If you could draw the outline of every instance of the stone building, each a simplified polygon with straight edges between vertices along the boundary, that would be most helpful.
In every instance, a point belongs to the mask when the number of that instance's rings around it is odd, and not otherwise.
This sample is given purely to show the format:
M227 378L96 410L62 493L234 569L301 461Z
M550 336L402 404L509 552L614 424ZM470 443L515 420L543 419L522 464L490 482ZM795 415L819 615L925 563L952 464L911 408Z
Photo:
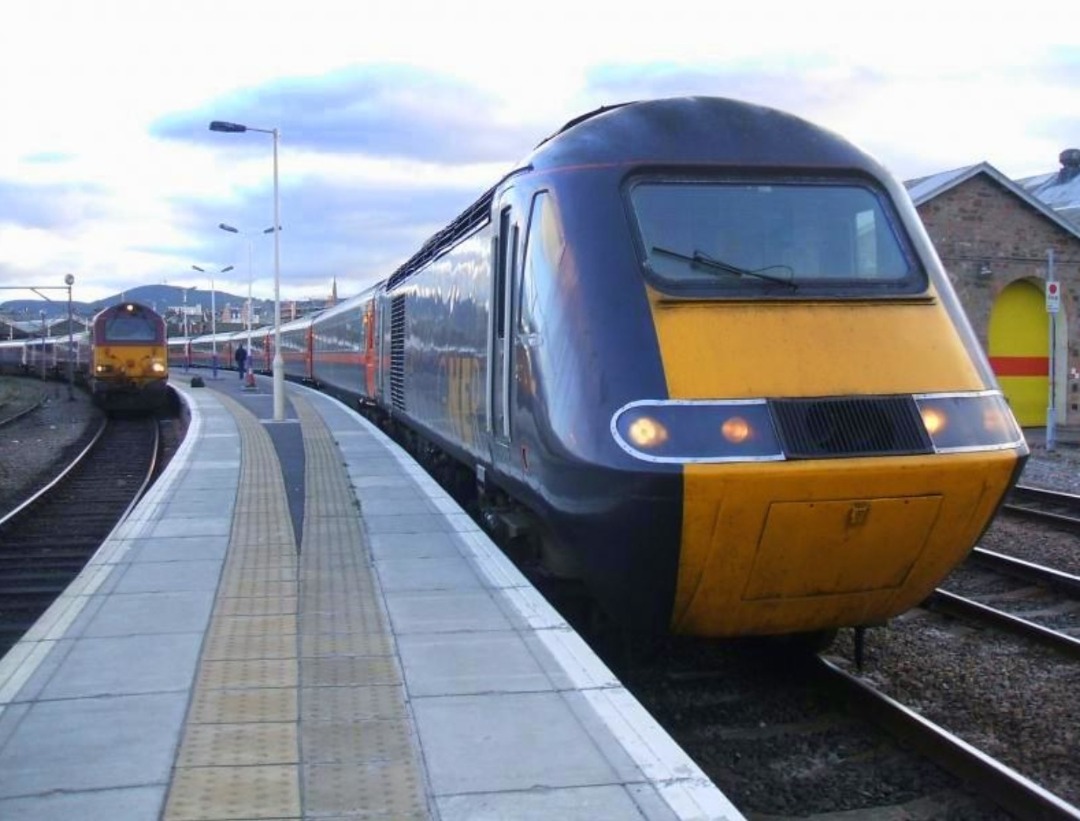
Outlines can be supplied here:
M1030 194L1053 209L1057 213L1080 226L1080 149L1070 148L1060 152L1059 159L1061 167L1058 171L1017 180L1018 184Z
M905 183L910 194L1018 420L1026 427L1046 425L1051 404L1060 425L1080 425L1080 226L986 162ZM1048 310L1055 300L1046 298L1049 279L1059 280L1059 308L1055 314ZM1054 379L1050 379L1052 357Z

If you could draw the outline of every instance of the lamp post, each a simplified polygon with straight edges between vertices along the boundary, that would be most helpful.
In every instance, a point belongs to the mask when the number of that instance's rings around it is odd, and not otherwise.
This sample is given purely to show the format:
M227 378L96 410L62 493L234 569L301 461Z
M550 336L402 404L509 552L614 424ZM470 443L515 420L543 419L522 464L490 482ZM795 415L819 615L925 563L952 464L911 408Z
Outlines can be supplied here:
M215 276L211 271L210 275L211 289L211 306L212 360L212 378L217 379L218 361L216 343L216 293ZM230 265L221 269L218 273L224 273L233 270L233 266ZM204 269L195 265L190 266L195 270L202 273L207 273Z
M184 366L185 373L190 369L191 355L191 346L189 330L189 317L187 303L188 292L196 289L197 285L196 286L184 287L182 292L183 304L183 333L185 341Z
M73 391L74 381L74 365L75 349L73 335L72 287L74 283L75 279L73 275L69 273L65 276L65 283L67 287L67 298L69 337L68 343L69 347L67 360L68 380L68 397L69 401L74 401L74 395Z
M46 358L45 351L47 331L46 324L46 310L40 310L39 315L41 326L41 340L40 347L41 369L41 376L42 380L46 380Z
M284 366L280 342L281 313L280 308L280 217L278 163L278 150L280 135L278 128L269 129L257 128L235 123L220 121L212 121L209 125L209 130L227 133L242 133L248 131L271 134L273 145L273 170L274 216L272 225L278 230L273 230L274 238L274 299L275 305L273 375L273 421L284 421Z
M252 342L251 338L253 305L252 296L253 268L253 246L252 231L245 232L225 223L219 223L218 229L246 237L248 256L248 284L247 315L247 349L248 353L247 360L248 374L253 370ZM272 233L276 229L272 226L263 230L263 235Z

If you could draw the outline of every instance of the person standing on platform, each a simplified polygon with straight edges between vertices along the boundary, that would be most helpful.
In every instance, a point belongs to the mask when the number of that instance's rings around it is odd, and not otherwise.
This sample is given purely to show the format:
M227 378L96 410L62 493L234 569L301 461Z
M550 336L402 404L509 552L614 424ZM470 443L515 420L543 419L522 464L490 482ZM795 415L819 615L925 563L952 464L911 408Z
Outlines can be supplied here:
M237 348L234 357L238 367L239 378L242 380L245 376L247 359L248 356L247 351L242 343Z

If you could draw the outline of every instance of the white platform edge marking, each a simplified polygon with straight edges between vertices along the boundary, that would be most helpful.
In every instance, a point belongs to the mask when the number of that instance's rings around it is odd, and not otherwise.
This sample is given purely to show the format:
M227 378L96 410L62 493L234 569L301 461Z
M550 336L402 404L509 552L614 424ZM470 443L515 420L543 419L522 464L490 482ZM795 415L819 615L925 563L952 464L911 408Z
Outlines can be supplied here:
M91 558L85 567L22 638L0 660L0 715L16 696L88 603L90 598L116 567L118 559L130 549L130 539L148 525L145 520L129 525L126 521L118 524ZM186 468L202 428L202 416L192 396L177 385L172 386L185 397L190 413L188 433L167 467L137 508L147 501L156 505L169 493Z
M464 514L456 513L446 517L452 530L458 534L471 554L478 572L514 606L562 668L575 688L580 690L598 715L678 818L696 821L745 818L741 813L661 727L557 612L527 581L506 557L473 522L469 528L457 521ZM305 388L311 396L345 411L369 431L403 466L433 500L447 499L446 493L403 449L359 413L312 389Z

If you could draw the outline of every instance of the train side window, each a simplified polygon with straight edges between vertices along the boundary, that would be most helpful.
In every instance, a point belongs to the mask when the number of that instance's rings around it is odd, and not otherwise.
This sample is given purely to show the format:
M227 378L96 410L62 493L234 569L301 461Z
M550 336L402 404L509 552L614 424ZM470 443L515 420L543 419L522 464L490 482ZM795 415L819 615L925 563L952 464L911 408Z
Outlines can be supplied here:
M511 209L507 207L501 210L500 217L499 232L497 250L494 302L494 307L496 322L496 339L503 339L505 335L505 290L510 261L508 250L510 238L510 227Z
M519 295L518 331L522 334L536 334L542 324L543 305L545 301L544 288L550 288L558 280L557 271L565 246L565 242L552 199L546 190L534 195L526 232L521 283Z

